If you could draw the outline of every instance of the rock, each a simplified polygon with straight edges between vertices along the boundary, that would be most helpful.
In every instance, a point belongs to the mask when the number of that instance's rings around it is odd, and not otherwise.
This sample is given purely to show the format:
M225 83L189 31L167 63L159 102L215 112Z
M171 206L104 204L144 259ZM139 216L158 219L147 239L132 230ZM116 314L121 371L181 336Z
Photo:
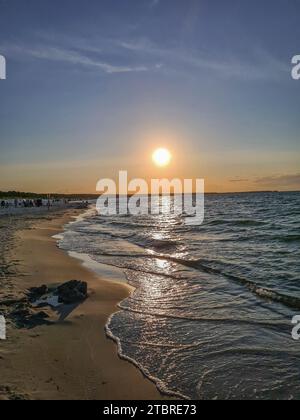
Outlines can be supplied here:
M25 395L20 394L11 389L10 387L6 386L0 386L0 400L28 400L29 398Z
M38 319L36 320L41 319L41 320L44 319L49 318L49 316L46 312L42 311L39 312L34 314L32 314L31 319Z
M32 315L30 308L27 305L23 304L18 304L15 308L11 313L12 316L15 317L22 318L26 318Z
M50 317L46 312L40 311L41 312L36 312L29 307L24 305L25 304L20 304L11 312L10 316L13 320L15 324L18 328L33 328L38 325L49 324L50 322L45 320Z
M48 287L45 285L43 285L39 287L34 287L30 289L29 290L29 295L31 299L37 299L44 295L48 293Z
M18 304L22 302L26 303L28 300L27 298L24 298L20 299L13 299L1 300L0 304L3 306L12 306L16 304Z
M80 302L86 299L87 297L87 283L82 281L74 280L72 280L68 282L63 284L57 288L55 293L58 297L59 302L61 303L70 304Z

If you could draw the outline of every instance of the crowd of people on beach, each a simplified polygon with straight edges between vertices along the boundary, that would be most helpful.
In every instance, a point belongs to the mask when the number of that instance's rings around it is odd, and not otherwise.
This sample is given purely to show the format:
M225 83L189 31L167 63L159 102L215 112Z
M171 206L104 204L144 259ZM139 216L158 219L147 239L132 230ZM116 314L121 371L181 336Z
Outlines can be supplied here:
M1 208L7 208L11 207L20 208L26 208L41 207L45 206L49 208L55 204L67 204L67 200L59 200L43 199L40 198L36 199L23 199L5 200L1 200L0 204Z
M20 207L39 207L43 206L43 204L42 200L39 199L35 200L24 200L26 199L20 200L16 199L12 201L2 200L1 202L1 206L2 208L5 207L7 208L13 206L17 208Z
M86 208L88 207L88 201L82 200L72 200L64 198L53 198L55 199L47 198L46 199L40 198L31 198L23 199L13 198L11 199L0 199L0 208L1 214L4 213L11 212L13 213L22 211L22 209L47 208L50 210L50 208L63 208L67 207Z

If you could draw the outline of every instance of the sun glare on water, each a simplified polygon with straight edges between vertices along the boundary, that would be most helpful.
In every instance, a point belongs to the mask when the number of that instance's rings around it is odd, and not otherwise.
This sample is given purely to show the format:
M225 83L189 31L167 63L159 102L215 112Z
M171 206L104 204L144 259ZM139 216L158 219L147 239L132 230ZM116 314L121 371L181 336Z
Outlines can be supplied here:
M167 166L170 162L172 157L171 154L168 149L162 148L160 148L155 150L152 156L153 161L157 166L162 167Z

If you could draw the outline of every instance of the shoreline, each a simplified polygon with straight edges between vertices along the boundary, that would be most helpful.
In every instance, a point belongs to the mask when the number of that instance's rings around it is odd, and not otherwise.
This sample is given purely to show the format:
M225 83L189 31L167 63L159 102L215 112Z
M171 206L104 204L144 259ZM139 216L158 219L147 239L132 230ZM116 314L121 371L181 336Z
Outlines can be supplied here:
M31 287L58 284L74 279L88 282L89 298L79 305L61 322L56 321L53 325L43 325L30 329L18 329L9 322L7 328L7 340L0 343L0 366L1 376L0 399L9 399L8 390L14 395L21 395L29 399L47 399L144 400L160 400L169 398L160 394L154 383L145 377L140 370L131 363L118 357L116 344L106 336L105 327L107 321L112 314L118 311L118 303L127 297L130 292L130 286L104 277L83 266L82 262L72 257L58 247L54 236L62 232L65 225L82 212L77 210L68 210L61 213L53 214L31 220L28 227L16 231L14 245L10 251L10 260L18 262L15 273L8 280L10 290L1 290L2 294L23 293Z

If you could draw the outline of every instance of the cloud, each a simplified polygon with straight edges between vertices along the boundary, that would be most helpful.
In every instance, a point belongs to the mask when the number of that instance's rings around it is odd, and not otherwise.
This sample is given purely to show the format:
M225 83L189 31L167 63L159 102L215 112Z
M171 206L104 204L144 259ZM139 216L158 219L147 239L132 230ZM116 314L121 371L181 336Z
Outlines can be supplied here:
M199 51L185 48L166 48L158 46L145 39L135 41L119 41L118 45L124 49L133 52L148 55L171 62L175 65L179 63L196 69L212 71L219 74L224 77L233 77L245 80L273 80L279 79L284 74L290 72L289 64L281 61L277 59L267 52L259 48L254 49L251 54L249 50L248 59L232 55L220 56L205 55Z
M33 47L8 45L6 50L16 53L20 56L25 55L38 59L58 61L90 68L96 68L108 74L118 73L151 71L178 72L206 71L224 78L235 78L241 80L260 80L264 81L271 80L280 80L282 75L290 73L289 63L282 62L267 52L257 48L245 57L230 54L220 55L204 53L200 51L182 47L168 47L158 45L145 38L134 40L98 39L92 42L86 39L60 38L53 36L44 38L43 44L38 44ZM111 61L103 60L104 56L109 56ZM132 65L143 60L143 64Z
M300 186L300 173L296 173L296 174L283 175L279 175L264 177L257 178L254 182L257 184L264 186L277 188L282 187L295 187L299 188Z
M230 179L229 182L234 183L240 183L238 182L242 183L250 181L248 180L250 179L235 177L237 178Z
M50 46L42 47L35 47L31 48L12 45L9 46L3 47L1 48L11 53L16 53L19 55L26 55L38 59L63 62L75 65L79 65L91 68L97 68L108 74L118 73L139 72L146 71L149 69L145 66L138 66L116 65L97 59L89 57L88 55L73 50Z

